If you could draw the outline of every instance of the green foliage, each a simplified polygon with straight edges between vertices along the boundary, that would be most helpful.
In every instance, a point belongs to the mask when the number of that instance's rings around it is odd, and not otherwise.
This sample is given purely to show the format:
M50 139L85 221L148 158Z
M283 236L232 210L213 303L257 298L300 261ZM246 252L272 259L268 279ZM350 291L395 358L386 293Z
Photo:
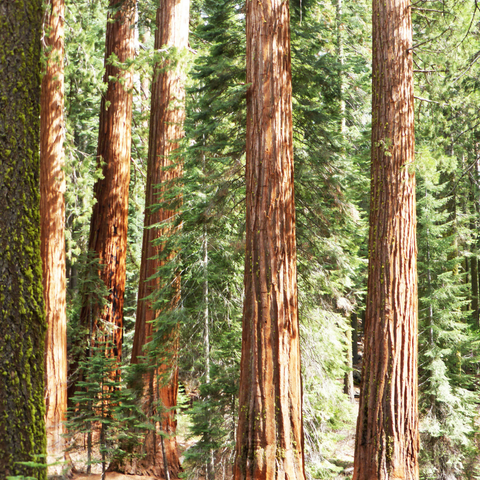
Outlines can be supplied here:
M193 37L199 52L193 68L186 127L188 147L185 151L185 175L183 179L183 238L181 242L182 264L174 268L182 272L182 308L178 315L182 323L182 344L188 344L188 349L181 350L181 380L199 394L190 411L192 436L200 439L185 455L192 470L203 471L209 451L213 450L218 464L233 457L233 429L240 349L243 268L245 112L245 66L244 13L234 1L209 2L204 3L200 21ZM342 154L343 140L339 132L338 75L341 68L335 57L335 17L325 24L325 14L335 12L334 5L312 2L312 8L303 12L301 24L295 16L292 25L292 51L297 218L300 284L303 289L301 297L302 318L308 318L320 302L324 308L319 315L338 320L338 328L329 333L335 340L328 355L337 356L337 364L334 368L317 355L321 348L310 344L306 351L315 359L315 368L305 369L311 397L309 429L312 453L328 432L344 427L345 399L338 377L344 374L346 332L345 319L332 311L339 306L347 315L355 302L362 280L357 276L364 266L358 255L358 241L345 236L359 234L360 214L345 191L349 181L360 180L353 172L349 178L346 159ZM365 62L352 61L347 67L359 76L369 73ZM205 321L211 324L210 345L205 346ZM328 418L319 417L313 411L318 406ZM163 266L159 277L172 278ZM321 395L315 385L328 386ZM208 376L205 356L211 361ZM353 127L356 118L352 115L348 119ZM306 320L310 334L315 328Z
M342 469L332 463L335 442L342 436L338 433L353 428L354 422L353 406L343 392L343 378L347 370L345 359L348 353L347 337L345 333L349 327L344 316L317 308L303 315L304 319L301 329L302 349L302 368L303 384L305 451L307 471L310 478L331 478Z
M421 2L412 9L416 44L414 59L416 96L425 99L416 102L416 116L418 224L419 319L420 323L419 350L419 372L422 449L421 454L421 478L472 478L478 474L475 421L478 399L474 375L478 369L478 348L472 317L471 259L478 255L475 226L478 221L478 211L474 199L478 190L477 149L477 126L478 93L474 86L478 74L476 41L479 31L475 19L476 6L471 0L456 2Z
M185 166L182 181L172 184L156 208L183 204L173 224L178 234L164 238L163 265L157 273L162 288L151 297L160 313L155 322L155 335L145 353L147 362L124 373L129 388L112 387L115 396L105 396L86 380L79 401L93 425L105 425L105 458L128 454L160 417L163 407L155 405L156 414L148 417L139 405L143 391L128 378L141 376L164 360L171 346L166 340L179 325L180 345L180 382L191 401L182 407L188 415L191 438L197 440L185 454L187 474L204 473L206 458L213 456L218 466L229 464L233 457L241 340L241 322L243 297L246 91L244 5L232 0L197 0L192 3L190 44L196 55L188 79L186 137L175 158ZM370 139L370 4L363 0L343 2L343 13L339 15L336 1L291 0L291 11L295 184L300 311L302 334L306 447L309 477L332 478L342 471L332 452L342 432L352 427L351 408L342 391L341 379L345 373L347 317L361 306L365 288ZM415 35L415 95L431 101L416 101L416 143L417 147L420 347L420 408L422 416L422 477L427 479L449 474L458 478L475 470L474 426L478 363L467 262L480 256L476 229L479 223L478 134L478 28L473 0L416 2L412 9ZM88 332L78 329L79 293L85 288L102 298L106 294L91 282L88 271L99 268L84 258L88 236L93 186L100 173L95 157L103 69L107 2L67 1L66 26L66 61L67 237L70 313L70 352L79 345L74 336L85 338ZM142 240L146 157L148 147L149 81L158 53L153 52L153 26L157 3L143 0L139 4L139 54L131 68L136 69L128 238L124 360L128 363L135 319ZM89 377L109 385L109 362L99 351L81 363ZM172 286L171 278L181 277L181 301L171 310Z
M103 83L106 18L106 1L92 2L85 0L71 2L66 0L65 34L65 99L66 137L65 141L67 186L65 198L66 206L66 219L67 269L72 278L76 275L75 264L79 255L85 252L88 242L89 224L93 203L93 185L101 173L96 157L100 100L104 87Z
M472 390L473 378L470 373L471 355L477 350L468 322L469 312L465 308L468 303L466 298L467 290L461 267L462 257L458 255L456 220L450 216L451 198L445 195L450 186L450 182L440 183L438 174L432 169L430 174L420 179L418 191L418 231L419 253L418 263L419 279L419 320L420 326L419 349L419 372L422 449L421 453L422 469L422 478L463 478L465 457L473 453L474 420L476 415L476 396Z

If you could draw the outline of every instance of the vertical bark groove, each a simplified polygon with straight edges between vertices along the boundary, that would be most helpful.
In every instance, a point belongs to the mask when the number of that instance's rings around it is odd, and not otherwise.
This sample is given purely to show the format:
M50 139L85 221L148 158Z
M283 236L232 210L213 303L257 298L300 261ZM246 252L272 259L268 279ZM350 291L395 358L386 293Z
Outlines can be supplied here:
M167 282L173 282L174 293L168 308L174 309L178 306L180 295L180 276L173 279L152 278L166 259L162 260L158 256L164 247L162 243L154 245L155 240L173 233L175 218L178 212L173 205L171 210L164 207L154 211L150 207L161 202L166 191L174 181L183 175L183 167L181 161L172 154L179 146L179 142L184 135L183 126L185 115L184 105L185 97L185 76L181 66L174 66L168 60L162 64L156 65L152 85L150 126L145 209L145 217L136 324L132 352L132 363L138 363L146 344L151 340L153 332L153 322L159 313L152 308L151 300L146 298ZM165 365L155 374L168 376L160 386L156 381L149 382L157 392L150 392L150 396L156 396L167 410L160 425L160 430L168 435L164 440L164 447L170 476L177 479L181 470L176 437L176 421L174 417L174 408L177 404L178 374L177 358L178 354L178 329L174 328L167 340L170 346ZM157 13L157 30L155 36L155 50L166 49L180 51L188 47L189 17L190 0L161 0ZM151 445L151 438L147 444L147 455L137 467L138 472L165 475L158 436L154 435L153 440L159 445ZM151 228L154 224L162 227Z
M64 104L64 0L51 0L47 4L44 20L45 46L47 61L42 83L41 102L40 177L41 248L43 267L43 282L46 314L48 327L45 348L45 395L48 463L53 463L64 455L65 440L62 435L64 431L63 424L66 418L67 396L66 280L65 263L65 203L64 198L65 186L63 141L64 137L64 120L63 116ZM62 467L49 468L51 473L60 473Z
M417 394L417 315L416 238L414 152L412 37L410 6L408 0L373 0L373 87L372 130L371 206L370 217L368 289L365 324L365 352L363 362L363 381L357 427L354 480L395 479L418 479L418 450L419 446Z
M109 13L106 34L105 69L104 83L108 83L107 91L101 102L97 157L102 169L103 178L97 181L94 188L94 196L96 200L93 210L90 229L89 250L95 253L101 267L99 274L109 293L106 304L102 311L94 301L85 300L81 313L81 325L88 325L90 317L94 319L94 332L100 329L102 339L111 344L111 351L107 354L121 360L123 336L123 310L126 275L126 259L130 170L133 73L130 69L122 69L112 63L113 54L122 63L134 58L134 41L135 1L109 0L114 13Z
M251 85L247 93L247 224L244 302L238 432L236 450L235 479L304 479L304 469L302 403L296 273L295 215L293 181L292 109L289 10L288 2L277 0L247 1L247 82Z

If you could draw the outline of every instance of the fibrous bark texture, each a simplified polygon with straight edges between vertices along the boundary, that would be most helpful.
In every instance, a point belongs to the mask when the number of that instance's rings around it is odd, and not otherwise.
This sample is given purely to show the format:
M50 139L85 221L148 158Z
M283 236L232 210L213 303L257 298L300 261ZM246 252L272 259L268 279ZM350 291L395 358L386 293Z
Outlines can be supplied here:
M102 98L101 105L97 157L102 169L103 178L97 181L94 188L95 204L93 210L90 229L89 249L98 258L101 268L99 275L108 290L107 303L102 310L92 296L85 298L81 314L81 325L88 325L93 320L93 333L100 332L100 340L109 343L111 349L108 355L121 360L123 337L123 310L126 275L126 262L131 143L132 93L133 83L133 71L119 66L117 62L123 63L134 58L134 39L135 1L110 0L110 8L113 9L108 18L106 37L105 68L104 82L108 84L107 92Z
M32 476L40 480L46 479L46 470L20 464L35 461L43 464L46 447L44 392L44 343L46 328L42 281L42 268L40 248L39 124L40 114L40 65L42 20L43 8L41 0L0 0L0 261L0 476L3 480L9 476Z
M238 430L236 450L235 479L305 479L304 464L299 334L296 273L296 245L293 173L292 108L289 16L289 3L281 0L253 0L247 2L247 81L250 85L247 94L247 141L246 174L247 196L245 284Z
M67 397L67 347L66 324L66 284L65 261L65 203L64 198L65 186L63 140L64 124L63 114L64 104L64 0L51 0L47 2L44 20L44 48L47 59L44 75L42 80L41 107L40 180L41 247L43 270L43 282L47 323L47 331L45 349L45 393L48 463L53 463L63 458L65 444L63 423L66 419ZM50 473L60 473L62 466L49 469Z
M413 103L412 36L410 4L407 0L373 0L373 88L371 194L368 287L365 326L365 350L363 362L362 384L356 440L354 480L397 479L419 479L417 458L419 445L417 394L417 321L416 236L414 156L414 118Z
M151 97L151 108L147 175L145 220L137 313L132 358L132 363L140 363L146 345L152 338L154 321L159 313L152 305L150 295L167 284L173 285L171 300L166 308L173 309L178 306L180 282L179 274L167 279L152 278L165 261L170 260L174 253L162 254L165 244L160 238L170 236L173 231L179 198L171 207L152 210L152 206L163 202L169 186L182 176L183 172L182 162L172 153L179 147L179 142L184 135L183 126L185 114L184 106L185 94L185 75L173 58L155 66ZM177 402L178 378L177 356L178 342L178 328L174 327L165 342L168 346L166 354L166 364L160 367L153 375L160 375L164 377L160 385L155 378L147 379L145 387L149 389L147 395L152 403L158 399L167 411L159 425L160 431L168 435L164 440L164 447L170 478L176 478L181 470L176 438L176 423L173 410ZM161 0L157 13L157 30L155 36L155 49L174 51L173 46L178 51L188 46L189 17L190 0ZM154 474L166 478L159 435L154 433L147 440L147 456L135 468L138 472Z

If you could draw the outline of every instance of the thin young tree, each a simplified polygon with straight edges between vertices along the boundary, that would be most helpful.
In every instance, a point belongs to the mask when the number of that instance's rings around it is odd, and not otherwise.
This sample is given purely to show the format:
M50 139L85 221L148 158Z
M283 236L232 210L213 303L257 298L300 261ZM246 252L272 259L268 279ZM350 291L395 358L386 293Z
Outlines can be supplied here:
M108 355L121 360L123 337L123 310L126 275L128 204L130 173L132 100L133 71L124 64L134 57L135 0L110 0L109 5L111 11L108 16L106 36L105 65L104 83L108 84L107 90L101 101L97 157L99 165L102 169L102 178L97 181L94 188L95 203L90 226L89 251L94 252L100 266L99 275L110 292L103 308L94 299L84 298L81 314L81 324L85 326L93 324L92 332L100 331L103 342L112 346Z
M179 300L180 276L174 272L173 278L161 279L156 275L159 268L174 255L165 252L165 239L173 233L175 219L178 213L178 202L174 201L171 205L153 209L152 207L165 201L169 185L182 176L183 168L181 161L173 152L179 147L179 142L184 135L183 125L185 114L184 104L185 96L185 76L182 66L174 56L188 47L189 17L190 0L161 0L156 17L157 27L154 46L156 51L170 52L172 58L160 62L155 66L151 95L151 106L144 231L136 323L132 353L132 363L141 363L145 345L151 341L154 330L153 323L160 313L152 303L152 294L168 284L172 285L172 297L165 307L173 311L178 305ZM158 403L162 405L161 419L159 428L160 439L156 431L152 432L147 440L147 454L142 463L141 471L162 475L166 478L176 478L181 470L176 438L176 423L173 411L177 402L178 380L177 352L178 348L178 328L174 326L165 339L167 345L164 357L165 363L151 373L145 384L151 408L155 410ZM162 445L162 449L156 450L157 441Z
M44 349L46 326L43 296L40 242L40 207L39 162L41 41L43 5L41 0L28 0L16 2L0 0L0 260L0 478L4 479L10 476L34 477L39 480L46 479L46 469L37 465L43 463L46 450L44 391Z
M357 426L354 471L354 480L395 479L400 478L410 480L418 479L418 453L419 445L417 391L417 323L416 218L414 156L414 118L412 33L410 3L406 0L379 1L373 0L373 80L371 188L368 287L365 324L365 349L362 371L362 385Z
M45 393L48 464L62 459L65 444L63 423L66 419L67 397L67 342L65 248L65 202L64 198L65 186L63 141L64 137L64 9L64 0L50 0L46 5L44 20L44 49L46 57L46 64L41 88L40 185L41 247L43 270L43 282L47 323L47 331L45 349ZM58 473L61 467L50 469Z
M254 1L246 2L247 66L247 81L250 85L247 94L246 200L247 204L246 231L245 289L238 427L236 450L235 479L305 479L304 454L297 289L295 215L293 177L292 94L290 48L289 3L281 0Z

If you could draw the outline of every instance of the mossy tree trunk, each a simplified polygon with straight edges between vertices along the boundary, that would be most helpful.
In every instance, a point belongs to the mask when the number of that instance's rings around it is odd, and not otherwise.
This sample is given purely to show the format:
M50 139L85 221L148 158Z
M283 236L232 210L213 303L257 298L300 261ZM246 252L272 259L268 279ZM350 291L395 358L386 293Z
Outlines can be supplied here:
M43 6L41 0L0 1L0 269L0 478L17 475L30 476L39 479L46 479L46 469L23 465L19 462L37 461L44 464L44 458L37 455L46 455L46 438L44 414L44 343L46 328L43 296L40 239L39 133L40 129L40 61Z
M416 221L414 155L414 132L412 34L410 4L407 0L373 0L373 86L371 192L368 286L364 331L365 335L361 393L357 426L354 471L354 480L397 479L418 480L418 453L419 445L417 391L417 324Z
M165 252L165 242L158 239L168 237L173 233L180 200L174 201L171 206L152 209L154 205L164 202L170 186L183 175L183 167L180 159L174 154L184 133L183 129L185 92L185 76L181 65L176 65L176 58L157 64L154 70L151 98L151 106L144 231L136 323L131 363L138 363L146 345L152 338L155 320L160 312L153 307L150 296L168 283L172 285L172 296L166 308L177 309L180 297L180 276L173 272L174 278L167 279L153 278L161 266L172 258L175 252ZM151 408L159 401L164 409L159 427L160 433L165 435L161 446L158 432L153 432L146 441L147 455L136 467L137 473L148 473L167 478L162 452L164 448L170 478L177 478L181 470L176 437L175 407L177 402L178 380L178 327L174 326L165 339L166 351L164 357L165 363L150 375L163 377L161 382L156 378L146 379L145 384ZM167 52L179 52L188 47L189 17L190 0L161 0L157 12L157 30L155 34L155 49Z
M292 121L292 97L290 48L289 3L282 0L253 0L246 3L247 64L247 82L250 86L247 92L246 200L247 204L246 225L245 298L244 302L238 431L236 449L235 479L280 479L301 480L305 478L304 453L297 288Z
M98 258L101 268L98 273L108 291L107 303L102 309L92 298L84 298L80 322L86 327L93 318L93 335L98 335L101 341L106 342L110 345L107 355L121 361L123 337L123 311L126 276L126 265L129 187L130 177L131 139L133 72L117 63L124 63L134 58L134 41L135 1L110 0L106 35L105 68L104 83L108 84L107 90L101 101L99 131L97 155L99 164L102 168L102 178L97 181L94 188L95 203L90 226L89 249Z
M65 186L63 141L64 137L64 120L63 116L64 104L64 0L51 0L47 2L44 20L45 54L47 58L42 84L41 101L41 115L40 174L41 196L40 208L41 216L41 244L45 306L48 327L45 348L45 395L48 463L53 463L63 458L65 444L63 423L66 419L67 395L66 275L65 266L65 203L64 198ZM60 473L62 466L50 468L50 473Z

